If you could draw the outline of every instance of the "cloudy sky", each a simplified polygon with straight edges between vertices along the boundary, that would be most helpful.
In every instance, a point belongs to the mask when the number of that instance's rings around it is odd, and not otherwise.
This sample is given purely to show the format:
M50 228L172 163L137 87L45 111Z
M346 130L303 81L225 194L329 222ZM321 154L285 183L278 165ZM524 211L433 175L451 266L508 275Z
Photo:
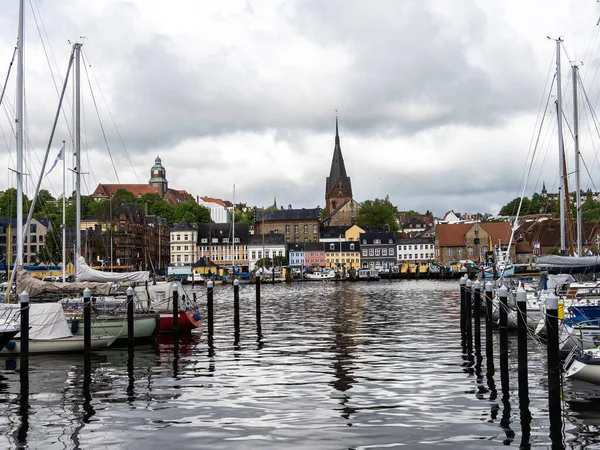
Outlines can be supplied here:
M25 0L26 131L27 135L26 189L31 194L40 169L58 102L57 86L62 85L73 41L83 42L82 97L83 194L91 193L98 183L146 183L156 155L161 156L171 188L184 189L194 195L231 199L235 183L237 202L268 207L276 196L278 205L311 208L324 205L324 191L334 147L335 110L339 111L342 150L356 201L388 197L400 210L476 212L495 212L521 192L524 168L531 160L532 141L540 132L540 141L526 196L540 190L543 181L550 191L557 189L557 162L556 113L543 113L554 69L555 42L546 38L564 38L563 85L565 103L572 101L569 60L579 63L584 86L594 107L597 101L600 5L593 0L395 0L353 1L349 0L245 1L200 2L192 1L151 2L144 0ZM16 73L14 69L9 79L0 125L2 134L0 160L5 170L0 189L14 187L15 147L13 132ZM4 82L16 42L18 0L5 0L0 15L0 82ZM72 151L72 90L70 86L48 163L52 163L63 139ZM581 147L587 170L593 175L600 173L595 152L598 137L582 130L587 147ZM44 180L43 187L58 195L62 192L61 172L57 168ZM569 159L573 148L568 130L572 113L565 111L565 140ZM582 187L596 189L587 174L582 177ZM546 128L538 129L542 116Z

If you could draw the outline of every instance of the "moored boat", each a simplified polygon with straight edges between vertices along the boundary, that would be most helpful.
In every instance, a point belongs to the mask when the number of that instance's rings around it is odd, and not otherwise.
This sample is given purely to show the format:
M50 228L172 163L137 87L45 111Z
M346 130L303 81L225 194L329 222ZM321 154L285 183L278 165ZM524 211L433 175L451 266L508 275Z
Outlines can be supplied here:
M596 349L581 350L576 346L571 352L565 361L564 367L566 372L565 375L566 378L575 379L598 385L600 385L600 349L594 348Z

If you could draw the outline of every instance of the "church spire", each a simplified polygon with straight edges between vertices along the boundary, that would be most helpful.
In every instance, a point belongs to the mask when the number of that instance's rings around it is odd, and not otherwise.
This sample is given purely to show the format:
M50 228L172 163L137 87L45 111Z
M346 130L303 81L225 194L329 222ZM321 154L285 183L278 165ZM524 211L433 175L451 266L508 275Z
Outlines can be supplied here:
M344 202L348 200L352 199L352 192L350 179L347 175L341 149L339 133L339 121L336 109L336 121L335 140L334 151L329 175L326 180L326 211L328 214L334 210Z

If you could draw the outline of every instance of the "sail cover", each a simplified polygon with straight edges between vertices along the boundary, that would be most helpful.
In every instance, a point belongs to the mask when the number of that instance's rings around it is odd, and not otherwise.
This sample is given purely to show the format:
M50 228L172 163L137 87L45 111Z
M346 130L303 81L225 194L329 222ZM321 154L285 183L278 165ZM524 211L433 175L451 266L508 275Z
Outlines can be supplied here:
M149 280L149 271L144 271L126 272L122 273L108 272L100 271L92 268L87 264L82 256L78 255L77 258L77 272L76 277L77 281L113 282L131 282L142 283Z
M545 269L549 271L549 273L580 273L591 272L591 273L600 271L600 256L590 256L578 257L570 256L548 255L541 255L537 257L536 266L541 269Z
M46 282L33 277L25 269L18 269L17 276L17 295L25 291L32 297L37 297L43 294L71 294L82 295L83 291L87 288L91 290L93 294L108 295L111 289L111 283L77 282L72 283L54 282Z
M62 306L58 303L31 303L29 306L29 321L30 325L29 334L29 339L55 339L73 336L67 322ZM16 304L2 304L0 307L0 320L6 322L12 320L18 322L20 319L20 305ZM16 337L21 337L19 332Z

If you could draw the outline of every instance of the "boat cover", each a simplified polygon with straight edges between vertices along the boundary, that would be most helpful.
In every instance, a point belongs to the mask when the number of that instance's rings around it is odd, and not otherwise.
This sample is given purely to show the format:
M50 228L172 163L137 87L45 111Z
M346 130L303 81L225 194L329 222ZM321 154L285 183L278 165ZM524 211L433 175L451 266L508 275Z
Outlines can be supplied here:
M156 284L150 284L147 286L139 286L135 287L136 303L145 308L150 308L157 312L168 311L172 311L173 288L176 284L178 291L178 307L180 311L184 311L188 309L192 306L191 300L188 293L184 289L179 281L168 281L166 282L160 282Z
M585 256L581 257L552 255L541 255L537 257L536 265L540 267L562 267L566 268L585 267L593 268L596 266L600 266L600 256Z
M100 271L92 268L87 264L82 256L78 255L77 258L77 266L76 281L109 282L126 282L124 281L142 283L149 280L149 271L139 271L119 273Z
M62 306L58 303L30 303L29 308L29 324L30 322L29 335L30 339L56 339L73 336L67 322ZM6 322L19 316L20 312L20 304L0 304L0 322ZM21 337L19 332L15 337Z
M55 293L56 294L75 294L82 295L83 291L87 288L91 290L93 294L108 295L111 289L111 283L79 282L75 282L71 283L67 282L52 282L42 281L31 276L28 271L22 269L18 269L17 276L17 294L19 295L25 291L32 297L37 297L43 294Z

